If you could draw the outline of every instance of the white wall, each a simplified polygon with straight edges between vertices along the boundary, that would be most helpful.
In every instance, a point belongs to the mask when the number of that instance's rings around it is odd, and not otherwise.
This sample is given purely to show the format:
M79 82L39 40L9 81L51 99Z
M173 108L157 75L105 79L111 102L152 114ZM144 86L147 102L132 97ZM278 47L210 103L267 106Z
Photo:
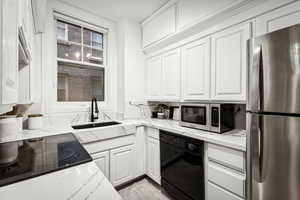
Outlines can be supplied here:
M121 94L122 98L118 104L119 109L123 111L125 118L137 118L141 117L140 110L135 106L130 105L129 102L140 103L145 101L145 57L142 51L142 38L141 27L139 23L125 19L121 19L118 24L119 61L120 61L118 68L119 72L123 73L123 77L120 78L119 86L118 90Z

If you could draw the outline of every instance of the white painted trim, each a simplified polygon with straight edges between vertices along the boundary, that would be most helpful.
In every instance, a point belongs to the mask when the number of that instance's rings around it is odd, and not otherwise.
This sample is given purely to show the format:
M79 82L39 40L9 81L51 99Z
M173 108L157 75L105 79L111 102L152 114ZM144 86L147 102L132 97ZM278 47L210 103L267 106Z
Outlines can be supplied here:
M86 28L93 30L97 32L106 33L109 31L108 28L100 27L96 25L90 23L75 17L70 16L59 12L59 11L54 10L53 13L53 14L56 20L57 19L74 24Z
M108 27L105 29L109 30L109 34L104 34L104 44L107 50L104 54L105 60L104 66L105 66L105 102L99 102L99 106L101 110L116 111L116 98L117 93L116 80L116 70L117 66L116 59L116 26L115 22L100 18L99 17L87 12L59 1L51 1L47 10L46 30L42 37L43 59L43 96L44 112L49 114L75 112L87 112L90 106L90 102L57 102L57 89L56 91L57 83L57 61L56 34L55 32L56 28L54 10L65 14L70 17L74 17L74 19L81 19L84 21L99 27Z

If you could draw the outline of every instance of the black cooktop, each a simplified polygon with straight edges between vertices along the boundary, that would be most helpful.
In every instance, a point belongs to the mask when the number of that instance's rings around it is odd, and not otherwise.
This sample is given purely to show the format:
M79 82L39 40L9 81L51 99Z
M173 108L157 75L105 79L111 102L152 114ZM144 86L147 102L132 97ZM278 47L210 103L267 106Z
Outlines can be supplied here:
M0 186L2 186L10 184L27 179L46 174L52 172L70 167L91 161L93 161L91 157L88 153L78 141L72 133L63 134L54 136L43 137L37 139L29 140L17 141L18 145L18 155L17 160L13 163L4 165L0 165ZM9 142L12 144L14 142Z

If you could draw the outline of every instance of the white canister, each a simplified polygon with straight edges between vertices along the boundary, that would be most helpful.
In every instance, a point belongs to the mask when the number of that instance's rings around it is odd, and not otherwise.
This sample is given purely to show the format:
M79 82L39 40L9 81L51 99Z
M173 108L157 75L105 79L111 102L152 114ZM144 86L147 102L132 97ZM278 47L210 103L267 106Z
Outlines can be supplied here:
M1 116L0 119L0 140L12 139L16 137L18 132L17 125L17 121L16 116Z
M28 115L28 129L35 130L41 129L43 126L43 115L39 114L36 114L32 115Z

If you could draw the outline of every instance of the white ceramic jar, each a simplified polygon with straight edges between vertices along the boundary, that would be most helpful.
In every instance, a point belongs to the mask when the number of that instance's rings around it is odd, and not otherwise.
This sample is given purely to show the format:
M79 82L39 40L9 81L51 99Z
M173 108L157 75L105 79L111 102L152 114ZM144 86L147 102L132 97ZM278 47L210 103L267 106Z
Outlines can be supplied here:
M1 116L0 119L0 140L7 140L12 139L16 137L18 132L17 123L17 121L16 116Z
M33 130L37 130L42 128L43 126L43 115L39 114L35 114L33 115L28 115L28 129Z

